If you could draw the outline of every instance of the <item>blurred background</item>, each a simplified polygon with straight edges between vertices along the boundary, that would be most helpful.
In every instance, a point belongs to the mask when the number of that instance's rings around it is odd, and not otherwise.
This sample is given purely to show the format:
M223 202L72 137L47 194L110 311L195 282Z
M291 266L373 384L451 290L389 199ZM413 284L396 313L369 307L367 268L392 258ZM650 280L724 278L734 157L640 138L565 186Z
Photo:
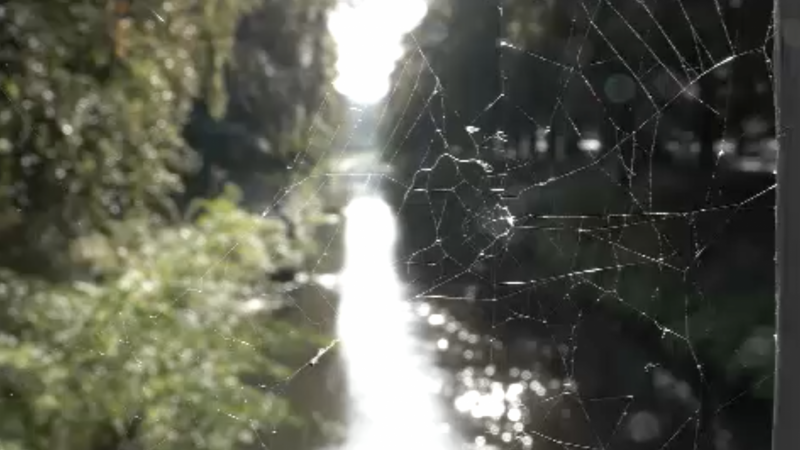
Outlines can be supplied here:
M0 450L225 449L328 450L405 449L768 449L770 441L775 336L774 225L776 137L772 71L772 1L747 0L1 0L0 19Z

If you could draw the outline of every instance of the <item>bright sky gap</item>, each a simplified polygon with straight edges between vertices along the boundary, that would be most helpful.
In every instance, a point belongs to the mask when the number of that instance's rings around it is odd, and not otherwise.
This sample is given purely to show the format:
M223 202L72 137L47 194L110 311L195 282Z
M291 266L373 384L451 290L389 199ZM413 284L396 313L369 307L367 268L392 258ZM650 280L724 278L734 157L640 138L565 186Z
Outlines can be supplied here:
M410 31L420 22L427 12L427 2L423 0L342 0L330 16L329 27L337 46L338 58L336 66L338 74L334 84L336 90L353 102L363 104L374 104L387 95L390 90L390 77L397 61L403 54L402 40L405 34Z

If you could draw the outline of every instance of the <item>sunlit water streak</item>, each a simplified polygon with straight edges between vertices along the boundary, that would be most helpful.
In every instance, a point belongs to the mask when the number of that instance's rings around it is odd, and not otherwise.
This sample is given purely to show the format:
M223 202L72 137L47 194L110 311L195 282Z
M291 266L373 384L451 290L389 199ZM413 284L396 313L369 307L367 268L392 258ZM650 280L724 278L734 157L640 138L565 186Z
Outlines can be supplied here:
M345 210L345 262L339 285L341 300L336 331L341 343L341 356L347 378L348 400L346 450L400 449L445 450L457 448L440 407L437 394L441 383L430 359L413 331L415 320L420 320L405 298L403 285L395 271L393 260L397 230L394 215L386 202L377 196L361 196L352 200Z

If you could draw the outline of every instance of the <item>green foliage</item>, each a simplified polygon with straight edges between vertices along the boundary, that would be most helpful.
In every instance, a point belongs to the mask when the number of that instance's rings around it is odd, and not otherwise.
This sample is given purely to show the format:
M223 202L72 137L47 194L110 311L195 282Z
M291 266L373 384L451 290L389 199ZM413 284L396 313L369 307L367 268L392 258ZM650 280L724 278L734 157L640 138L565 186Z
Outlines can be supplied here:
M263 280L265 271L299 260L300 254L282 237L282 224L242 212L227 198L204 202L196 226L155 227L143 220L116 223L110 236L94 234L74 242L74 256L103 280L55 284L3 271L0 283L4 330L0 335L0 389L4 390L0 418L0 448L53 449L92 449L123 436L131 420L140 415L143 422L136 438L144 447L228 449L237 441L253 441L256 428L288 418L287 406L276 394L242 384L242 374L265 374L273 378L286 378L290 371L267 356L303 343L287 325L273 320L259 320L257 325L239 309L244 300L263 296L269 290Z
M206 195L215 190L212 172L218 173L218 178L241 186L245 192L245 202L250 205L253 197L258 202L274 184L284 185L292 181L292 175L307 175L321 162L334 134L334 127L341 121L342 104L329 88L334 76L335 52L327 26L327 14L336 2L296 0L292 1L260 0L257 7L244 16L237 29L233 56L225 69L225 82L229 95L222 119L215 117L210 113L207 98L200 96L184 134L202 160L202 172L190 178L192 194Z
M149 0L132 2L131 17L118 22L110 10L88 1L27 2L14 0L0 5L0 57L5 68L0 75L0 87L6 99L0 106L0 207L4 212L0 230L5 248L24 247L29 256L32 246L41 245L49 253L68 238L99 227L112 218L155 210L163 214L171 211L170 197L181 189L180 173L193 167L191 156L181 136L181 128L204 75L219 79L225 48L231 45L234 26L248 2L230 1L204 2L202 7L189 0ZM124 48L123 55L117 55L117 46ZM50 236L43 244L40 236Z
M256 385L291 375L278 356L307 345L312 336L269 316L255 320L242 304L256 298L272 306L280 297L265 275L273 270L299 266L312 248L310 232L317 204L287 208L301 225L298 240L288 240L285 222L250 214L239 208L246 196L229 189L221 199L192 202L185 221L173 202L198 160L185 141L184 126L200 102L209 125L228 113L230 86L225 77L242 17L264 3L257 0L133 0L127 17L117 17L112 9L124 0L34 2L11 0L0 5L0 90L5 99L0 108L0 336L0 449L113 449L130 439L143 447L229 449L238 441L254 441L257 428L296 422L279 393ZM231 157L250 176L261 176L266 166L251 158L264 148L255 144L265 133L224 131L222 140L205 142L207 153ZM313 30L320 67L328 68L330 52L320 50L327 35L321 18L322 4L298 1L273 3L278 10L317 11L309 28L286 22L293 32L282 35L296 41ZM291 101L268 111L250 111L261 124L281 124L277 148L306 149L311 135L287 130L281 115L294 114ZM325 86L325 78L306 78L292 93L311 103ZM251 133L250 141L227 139Z

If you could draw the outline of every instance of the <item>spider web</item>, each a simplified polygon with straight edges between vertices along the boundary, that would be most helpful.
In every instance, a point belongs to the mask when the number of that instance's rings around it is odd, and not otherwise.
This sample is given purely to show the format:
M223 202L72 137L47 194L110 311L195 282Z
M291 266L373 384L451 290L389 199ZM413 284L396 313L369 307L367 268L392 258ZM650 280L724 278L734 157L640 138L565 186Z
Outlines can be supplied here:
M564 58L529 48L508 35L491 44L499 61L499 93L467 112L451 106L465 90L452 90L436 68L431 45L412 32L410 48L397 72L410 77L394 85L388 101L403 113L394 116L383 107L353 107L355 122L341 151L329 153L334 160L352 158L352 142L386 128L379 155L401 173L328 173L321 179L307 179L283 191L287 196L303 183L315 183L320 193L348 176L367 178L365 184L393 199L402 234L395 266L413 292L413 312L419 319L416 338L436 354L435 364L444 374L439 393L466 448L506 449L761 448L770 426L747 412L753 392L771 383L771 374L757 371L742 383L729 383L726 373L768 366L774 342L773 329L731 317L738 300L722 286L743 271L771 273L772 248L762 248L772 234L773 167L769 161L770 133L751 116L734 123L728 117L743 113L735 95L744 87L732 84L721 101L708 105L699 88L709 77L727 82L740 70L768 83L749 87L769 97L772 24L763 24L758 45L741 45L736 37L744 31L730 26L718 1L574 2ZM317 408L336 397L344 376L334 368L315 369L319 362L341 342L335 341L298 365L298 370L275 389L294 390ZM713 167L706 178L694 178L690 162L699 152L686 111L712 110L721 139L715 145ZM337 314L337 299L326 290L314 288L312 304L322 298L326 306L314 315L296 303L304 322L331 330ZM508 86L547 83L551 97L536 98L535 113ZM483 123L497 109L506 121L522 120L530 134L509 136L501 123ZM713 340L722 333L736 334L734 351L713 360ZM516 80L509 68L522 61L552 80ZM698 32L698 12L713 12L714 32ZM655 10L666 3L678 13L668 25L656 18ZM681 28L698 57L689 56L670 28ZM338 224L324 241L326 250L343 244ZM608 60L594 60L587 47L604 46ZM748 227L768 237L754 245L747 240ZM613 33L597 14L600 9L615 18ZM501 22L515 13L494 5L493 12ZM576 97L592 112L570 112ZM614 140L599 140L603 125L613 130ZM599 78L592 71L607 65L615 68ZM734 189L738 177L759 181ZM772 298L752 296L770 311ZM368 320L391 322L391 317L364 317ZM743 143L759 150L753 157ZM657 158L667 152L667 164Z
M435 67L428 45L411 35L412 46L399 72L415 72L405 91L396 85L388 102L401 105L416 98L421 107L394 117L382 110L354 109L354 116L373 114L372 132L409 123L404 134L389 133L380 155L412 176L366 174L394 199L402 236L395 265L413 292L413 311L420 319L418 338L436 351L436 364L446 373L439 393L451 410L458 434L474 448L530 449L755 448L756 428L735 429L746 421L736 403L772 379L759 375L744 388L717 389L727 368L752 366L750 359L771 352L773 335L758 328L726 328L726 315L738 306L723 295L708 295L710 280L725 284L729 258L746 268L771 264L772 251L747 245L742 229L767 222L765 234L771 233L771 182L750 189L726 190L725 177L746 172L765 159L730 155L724 140L717 150L710 180L688 180L676 161L695 151L677 119L688 106L714 109L723 135L745 135L744 128L726 122L729 106L702 105L697 87L707 78L744 68L769 81L771 26L761 31L761 44L742 48L716 0L618 2L604 0L593 3L575 2L566 57L557 61L550 52L531 50L510 35L490 44L500 60L499 93L467 112L452 107L451 88ZM266 388L308 401L307 410L323 413L341 383L334 368L320 367L340 341L333 339L329 345L299 357L293 374ZM337 298L321 286L281 293L292 301L301 323L331 331L337 315ZM536 100L538 112L528 111L509 86L541 82L515 79L509 68L521 61L547 75L552 96ZM324 253L310 272L318 280L337 265L335 254L342 252L341 224L334 224L321 240ZM712 368L705 343L720 332L740 335L728 366ZM329 173L287 185L262 215L308 184L315 195L320 195L347 174ZM715 32L699 35L688 4L708 4L700 11L717 13ZM507 135L503 123L482 123L494 110L503 110L505 120L527 123L530 135ZM667 28L684 27L697 53L705 55L695 64ZM614 142L600 142L583 127L588 116L617 134ZM676 9L678 20L666 25L653 16L656 3ZM609 60L597 61L583 53L590 36L594 45L605 45ZM661 172L655 154L659 148L673 153L673 169ZM595 19L601 7L628 33L606 30L607 23ZM592 104L590 113L572 113L569 108L573 95ZM359 129L359 118L343 149L326 155L335 160L349 158L348 146ZM591 71L608 64L617 68L599 86ZM414 132L423 134L426 143L407 149L406 143ZM502 22L514 13L498 5L492 11ZM622 125L618 119L635 100L636 112ZM667 187L684 184L695 189L666 195ZM271 436L259 435L258 447L271 448ZM573 143L564 145L557 138L570 135ZM636 48L633 57L617 47ZM771 167L756 167L769 175Z
M738 70L756 71L769 81L771 26L763 28L759 45L744 48L736 39L744 31L731 28L718 2L703 0L716 15L716 33L700 35L687 2L670 2L682 23L661 24L653 14L656 2L577 4L570 37L576 44L562 61L526 49L511 38L502 38L495 47L500 59L500 92L480 109L462 113L448 103L462 104L443 81L416 35L411 36L414 47L402 70L415 71L410 95L424 105L412 114L406 134L384 148L389 160L411 160L417 166L410 183L403 184L398 216L407 222L406 253L400 259L421 303L420 315L431 317L429 335L442 352L442 364L459 368L450 380L449 393L457 410L470 419L464 426L478 448L746 448L753 444L734 432L742 412L728 414L740 399L771 379L761 375L740 391L716 388L724 380L704 344L716 333L724 333L729 298L711 294L709 267L731 270L723 261L742 238L741 224L770 223L772 180L748 189L727 190L730 175L755 170L769 175L773 167L763 163L754 170L744 151L731 155L728 140L717 144L711 178L696 182L679 174L687 169L660 170L656 154L661 147L673 153L674 161L699 151L674 136L681 105L712 109L723 136L741 137L749 131L729 122L736 86L720 107L701 101L699 89L704 80ZM525 111L506 89L517 80L502 68L521 60L558 74L558 95L542 121ZM603 121L615 130L618 139L601 149L568 108L569 98L577 88L603 115ZM500 124L480 124L489 111L498 109L522 116L539 135L538 143L512 142ZM745 347L757 345L762 356L770 352L772 333L751 326L734 332L744 336L729 365L748 366ZM584 155L548 157L545 140L557 127L574 135ZM688 29L700 62L681 52L668 27ZM612 55L611 61L580 60L589 35ZM411 157L399 153L406 139L421 127L428 144ZM606 32L596 14L603 7L627 32ZM600 87L590 72L603 63L618 68ZM679 191L675 199L663 194L670 184L690 184L695 191ZM744 265L771 264L771 247ZM635 117L620 125L618 116L635 107ZM653 49L656 40L664 41L670 56ZM637 47L635 60L618 49ZM666 64L668 58L678 59L677 67ZM575 23L584 20L582 37ZM503 5L494 12L503 19ZM770 296L752 301L771 302Z

